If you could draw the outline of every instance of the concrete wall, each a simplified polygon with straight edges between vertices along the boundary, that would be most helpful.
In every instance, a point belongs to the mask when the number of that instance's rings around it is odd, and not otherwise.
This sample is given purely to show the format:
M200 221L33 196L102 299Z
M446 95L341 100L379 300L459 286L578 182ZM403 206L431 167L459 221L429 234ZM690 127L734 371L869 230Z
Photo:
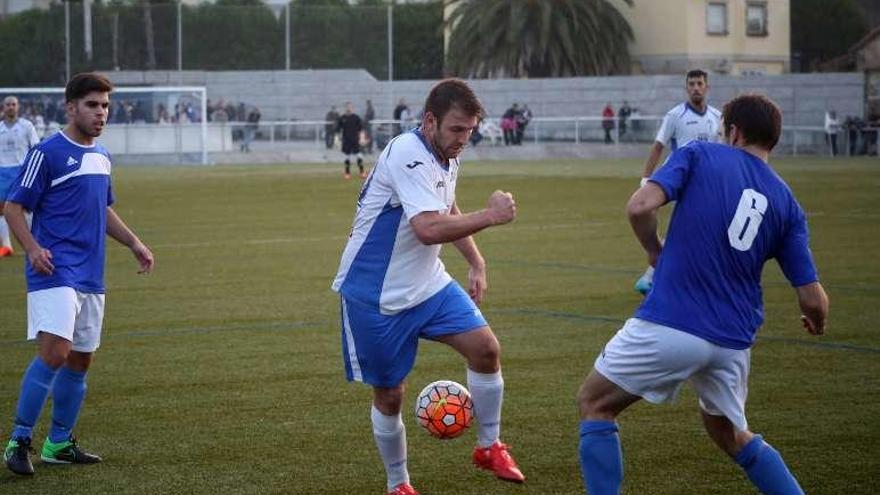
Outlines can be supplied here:
M331 105L341 106L347 101L353 101L357 112L362 112L367 98L374 100L378 118L390 118L393 106L402 97L416 110L420 108L429 89L435 81L377 81L365 70L321 70L315 71L162 72L109 72L110 78L118 85L205 85L208 91L208 98L253 104L260 108L264 120L321 120ZM499 79L470 81L491 117L498 117L514 102L527 103L537 117L598 116L607 101L617 108L625 99L644 116L664 114L669 108L685 99L684 74L672 76L632 76L544 79ZM787 125L823 125L825 110L834 109L842 116L862 115L864 103L864 78L860 73L828 73L738 77L714 74L710 76L709 103L720 108L724 102L739 94L753 92L767 94L781 106Z

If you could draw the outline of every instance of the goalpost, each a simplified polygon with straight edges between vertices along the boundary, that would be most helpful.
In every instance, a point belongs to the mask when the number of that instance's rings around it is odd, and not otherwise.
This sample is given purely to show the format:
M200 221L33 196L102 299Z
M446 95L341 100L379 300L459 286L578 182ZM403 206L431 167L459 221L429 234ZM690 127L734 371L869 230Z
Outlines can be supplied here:
M210 139L207 121L207 107L206 88L202 86L129 86L114 88L110 100L110 113L107 125L98 140L113 156L130 157L139 157L140 161L146 161L207 164ZM66 122L64 107L64 87L16 88L0 88L0 98L15 96L19 99L19 116L31 120L37 129L41 139L53 133L64 126Z

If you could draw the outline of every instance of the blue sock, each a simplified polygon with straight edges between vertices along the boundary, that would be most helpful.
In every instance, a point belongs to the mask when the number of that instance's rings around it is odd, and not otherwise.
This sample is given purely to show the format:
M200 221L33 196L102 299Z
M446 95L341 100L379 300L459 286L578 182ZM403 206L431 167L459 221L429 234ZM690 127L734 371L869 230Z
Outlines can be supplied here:
M53 387L53 407L52 422L49 434L50 442L57 443L67 441L71 435L79 414L87 388L86 381L86 372L75 371L63 366L59 371Z
M588 495L619 495L623 477L623 462L617 426L614 421L583 420L580 424L580 441L579 450L581 468Z
M50 367L40 357L35 357L28 367L23 376L12 436L14 438L31 438L33 429L38 419L58 370Z
M804 495L803 491L796 480L788 469L778 451L764 441L761 435L756 435L736 456L734 461L742 467L753 484L765 495Z

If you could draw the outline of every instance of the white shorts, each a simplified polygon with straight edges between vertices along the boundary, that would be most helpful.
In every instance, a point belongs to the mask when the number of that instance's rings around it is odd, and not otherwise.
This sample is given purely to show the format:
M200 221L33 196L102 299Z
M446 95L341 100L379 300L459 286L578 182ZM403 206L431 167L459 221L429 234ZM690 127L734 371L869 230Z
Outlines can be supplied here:
M83 293L69 287L55 287L47 289L29 292L27 296L28 308L28 340L35 340L40 331L56 335L72 342L72 350L80 352L94 352L99 346L104 312L105 294Z
M745 415L745 403L748 391L747 385L750 362L750 349L737 350L721 347L688 333L640 319L631 317L609 342L594 364L596 371L626 391L655 404L674 401L685 381L690 381L699 397L700 406L708 415L727 417L739 431L745 431L748 425Z

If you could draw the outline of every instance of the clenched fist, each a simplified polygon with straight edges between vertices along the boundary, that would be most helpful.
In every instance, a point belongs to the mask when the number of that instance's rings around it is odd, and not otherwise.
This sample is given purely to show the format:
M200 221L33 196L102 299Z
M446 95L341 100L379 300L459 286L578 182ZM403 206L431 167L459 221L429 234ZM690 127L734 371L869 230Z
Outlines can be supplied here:
M516 213L516 207L515 202L511 193L497 190L490 195L487 204L487 210L490 214L494 225L506 224L514 220Z

